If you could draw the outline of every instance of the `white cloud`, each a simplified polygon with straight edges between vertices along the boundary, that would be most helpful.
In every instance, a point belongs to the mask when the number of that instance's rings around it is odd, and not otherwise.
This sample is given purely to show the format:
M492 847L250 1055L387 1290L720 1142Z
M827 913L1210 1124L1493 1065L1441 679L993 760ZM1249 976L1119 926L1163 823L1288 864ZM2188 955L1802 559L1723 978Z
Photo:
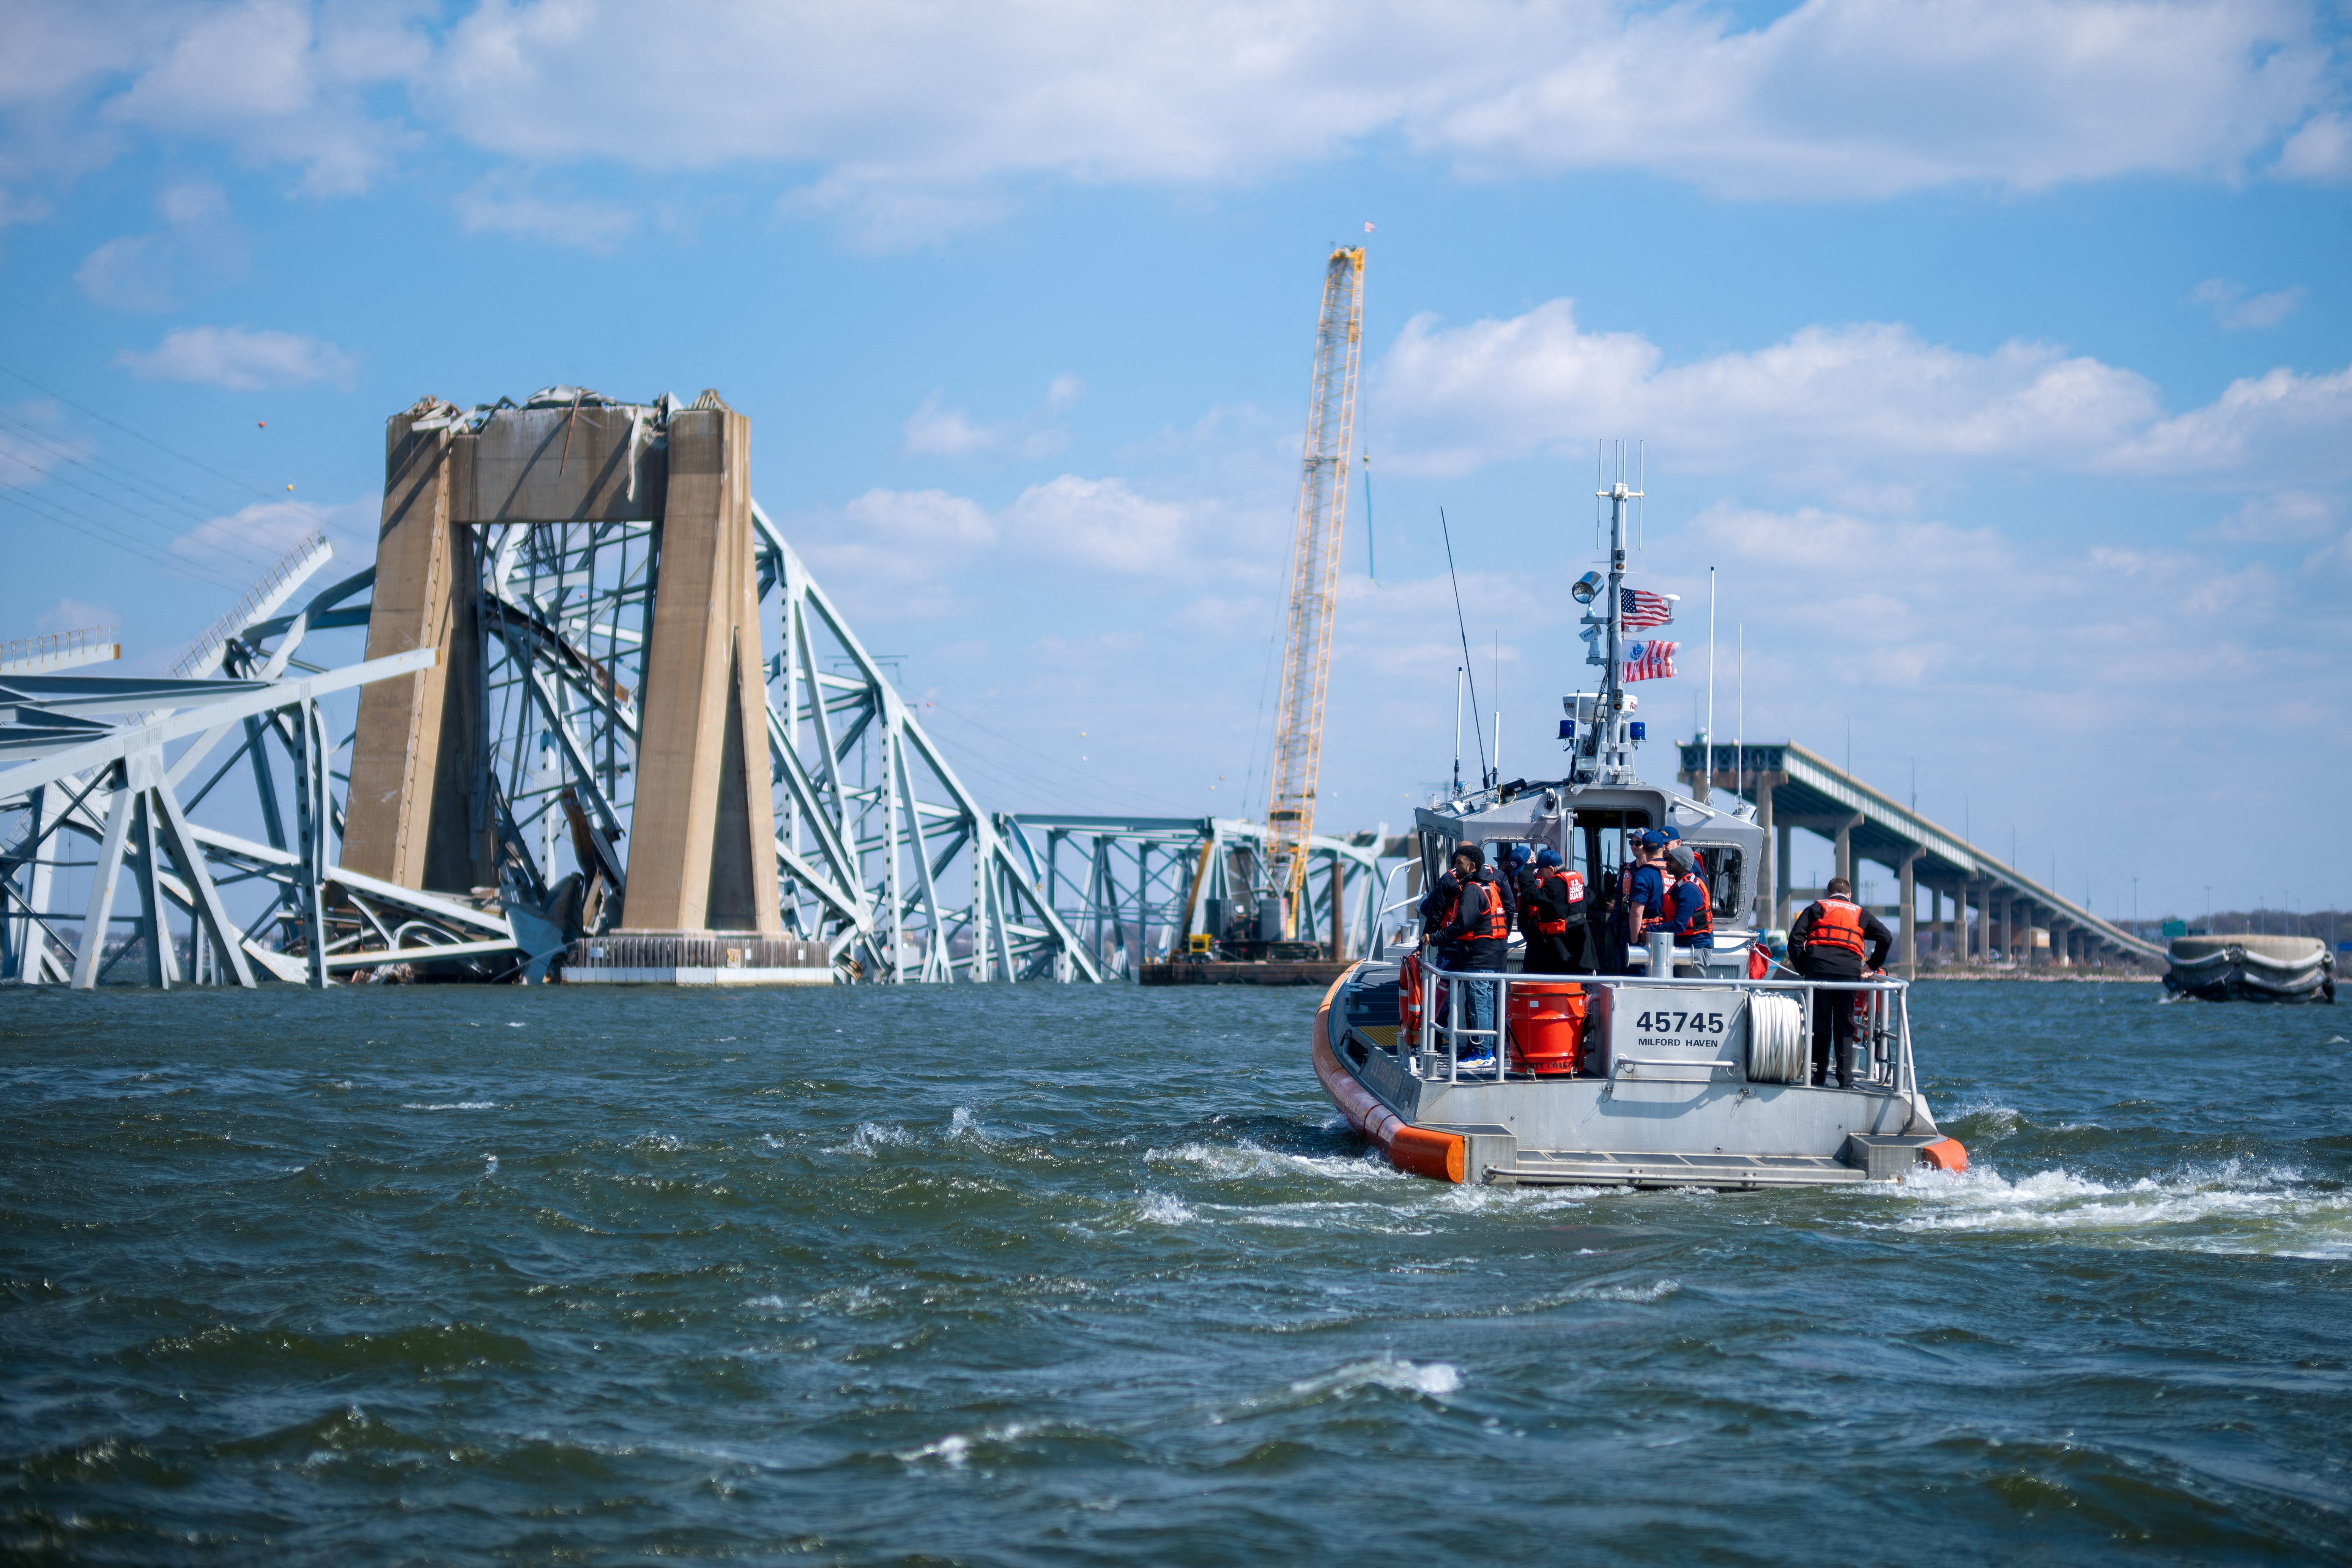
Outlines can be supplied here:
M493 174L457 195L455 205L464 228L470 233L497 233L572 247L601 254L610 253L635 232L639 223L635 214L615 204L593 199L545 197L531 192L527 182L510 174Z
M2212 404L2157 423L2105 455L2096 466L2120 472L2156 475L2226 477L2271 486L2343 482L2352 475L2352 370L2311 376L2279 367L2260 376L2234 380Z
M1118 479L1090 479L1066 475L1026 489L999 518L1005 537L1042 559L1064 559L1128 575L1164 572L1179 566L1187 552L1193 512L1183 505L1144 498Z
M1068 429L1054 421L1054 416L1072 406L1083 394L1083 384L1077 376L1065 374L1050 383L1044 400L1019 420L995 425L976 423L961 410L941 407L940 393L930 394L903 426L904 448L908 454L956 458L1000 456L1036 458L1051 456L1068 446Z
M2307 543L2335 533L2342 509L2340 501L2324 495L2291 490L2248 500L2213 527L2210 535L2224 542L2262 545Z
M535 163L606 157L656 169L761 162L813 171L800 202L846 216L875 240L915 241L996 216L1024 180L1205 184L1253 180L1326 159L1372 138L1393 137L1475 175L1620 166L1659 173L1739 196L1852 199L1975 181L2023 189L2140 173L2229 177L2273 147L2326 96L2328 58L2304 7L2285 3L2014 0L1933 8L1885 0L1811 0L1757 28L1740 28L1717 11L1584 0L1332 6L1299 0L1155 7L1084 0L1019 7L709 5L656 28L617 0L490 0L451 29L422 93L431 110L479 146Z
M2315 115L2285 142L2276 164L2276 174L2285 178L2325 184L2341 184L2352 179L2352 118L2333 112Z
M870 489L837 510L804 513L787 521L801 548L833 592L855 597L854 612L929 619L968 610L974 585L1002 587L1010 581L1091 582L1095 591L1144 595L1166 586L1267 579L1288 536L1281 523L1245 516L1215 499L1166 500L1140 493L1124 479L1066 475L1027 488L997 510L942 489Z
M337 561L353 563L347 570L357 570L373 558L375 527L380 514L380 497L363 497L350 501L324 505L294 500L252 503L231 514L216 517L170 542L171 553L191 563L214 569L233 578L253 575L257 563L273 563L313 532L323 532L335 549Z
M186 293L227 278L243 265L244 246L229 224L226 198L219 186L207 181L188 181L169 186L159 195L157 206L166 226L158 231L113 238L97 247L76 270L75 281L93 302L117 310L154 311L173 309Z
M144 378L189 382L243 391L322 382L348 388L354 378L358 361L330 342L284 331L208 326L177 330L166 335L155 350L143 353L122 351L116 360Z
M2328 52L2308 6L2285 0L2003 0L1930 6L1889 0L1811 0L1754 26L1701 5L1608 0L1465 0L1440 7L1398 0L1223 0L1184 8L1096 0L954 7L716 2L653 16L619 0L485 0L447 26L421 0L375 5L259 0L206 6L21 0L0 17L0 180L21 191L0 212L32 209L39 193L113 157L130 130L222 141L249 161L298 164L313 194L363 189L415 134L376 96L404 89L408 118L534 169L613 161L657 171L763 165L797 183L785 208L830 215L863 244L917 245L1003 216L1036 181L1199 186L1265 180L1384 142L1475 178L1633 168L1751 199L1865 199L1968 182L2023 190L2135 174L2231 179L2265 166L2290 179L2341 179L2352 159ZM520 196L483 206L479 221L569 244L608 243L616 216Z
M59 600L37 618L36 626L41 633L120 628L122 623L113 605L106 601L67 597Z
M2242 287L2227 279L2214 279L2200 284L2189 297L2192 301L2211 306L2220 325L2229 330L2262 329L2278 325L2298 309L2305 292L2301 286L2248 297Z
M64 436L58 431L57 405L45 398L14 405L0 411L0 487L28 488L61 464L86 458L95 451L95 444L86 437Z
M430 46L408 24L415 6L310 5L299 0L244 0L181 15L167 44L152 54L130 87L105 104L104 119L173 135L217 136L254 160L299 163L310 194L336 195L362 191L389 163L403 135L367 112L363 91L373 84L408 78L425 65Z
M1684 465L1830 480L1860 496L1893 474L1911 481L1882 490L1882 501L1907 505L1927 473L1989 463L2062 471L2229 478L2267 484L2334 482L2352 473L2352 372L2310 377L2282 369L2235 383L2210 405L2170 418L2147 377L2043 343L2011 342L1981 355L1927 342L1899 323L1806 327L1773 346L1668 366L1658 347L1635 334L1580 331L1570 301L1555 300L1517 317L1444 327L1432 316L1412 318L1371 374L1392 465L1434 474L1464 474L1486 463L1538 454L1585 452L1595 437L1637 431Z
M2217 551L2100 545L2071 550L2028 549L2001 532L1932 521L1896 524L1818 509L1776 511L1724 504L1699 514L1676 541L1673 559L1717 563L1748 639L1750 717L1797 736L1831 734L1848 711L1885 731L1915 735L1922 751L2033 745L2045 774L2096 765L2098 756L2147 756L2149 740L2190 714L2229 712L2233 731L2256 734L2300 708L2345 656L2341 635L2313 636L2288 606L2311 596L2266 564ZM1703 570L1673 585L1705 593ZM1936 737L1968 736L1959 747ZM1687 678L1675 694L1688 701Z

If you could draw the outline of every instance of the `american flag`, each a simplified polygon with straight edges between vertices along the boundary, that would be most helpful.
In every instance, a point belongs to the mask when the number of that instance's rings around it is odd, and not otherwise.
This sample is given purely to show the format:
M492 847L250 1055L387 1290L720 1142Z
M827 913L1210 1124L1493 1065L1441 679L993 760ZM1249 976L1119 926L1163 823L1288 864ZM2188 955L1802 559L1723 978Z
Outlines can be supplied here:
M1630 588L1621 588L1621 607L1622 626L1634 629L1651 628L1668 625L1673 621L1675 605L1680 595L1663 595Z
M1676 672L1673 661L1680 645L1670 641L1637 641L1626 645L1622 679L1626 682L1654 679L1673 678Z

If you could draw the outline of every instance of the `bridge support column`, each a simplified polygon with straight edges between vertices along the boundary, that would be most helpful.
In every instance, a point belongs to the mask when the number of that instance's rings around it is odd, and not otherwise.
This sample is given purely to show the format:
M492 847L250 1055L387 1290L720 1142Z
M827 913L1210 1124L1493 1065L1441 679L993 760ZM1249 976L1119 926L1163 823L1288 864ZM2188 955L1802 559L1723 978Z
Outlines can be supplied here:
M1761 771L1753 775L1759 824L1762 836L1761 858L1755 872L1754 895L1750 901L1753 921L1760 927L1786 927L1788 918L1785 910L1787 877L1788 829L1776 824L1775 795L1777 786L1786 779L1785 772Z
M739 931L782 934L748 471L749 420L730 409L699 405L671 416L668 436L668 477L658 555L659 585L648 642L637 782L624 916L628 930L649 931Z
M1775 840L1774 917L1772 922L1775 927L1785 931L1790 926L1791 889L1790 868L1791 828L1786 824L1778 826Z
M452 410L429 397L387 421L385 482L365 656L370 660L427 647L439 656L427 669L366 686L361 690L341 862L353 870L407 888L461 893L496 880L488 822L477 819L480 631L476 614L478 568L475 538L460 513L468 482Z
M1837 828L1834 837L1835 857L1835 875L1846 879L1858 900L1861 894L1854 870L1852 846L1852 830L1858 817L1850 817Z
M1913 848L1904 851L1898 864L1898 901L1902 915L1900 974L1906 980L1916 980L1917 973L1917 948L1919 931L1916 905L1916 863L1920 851Z

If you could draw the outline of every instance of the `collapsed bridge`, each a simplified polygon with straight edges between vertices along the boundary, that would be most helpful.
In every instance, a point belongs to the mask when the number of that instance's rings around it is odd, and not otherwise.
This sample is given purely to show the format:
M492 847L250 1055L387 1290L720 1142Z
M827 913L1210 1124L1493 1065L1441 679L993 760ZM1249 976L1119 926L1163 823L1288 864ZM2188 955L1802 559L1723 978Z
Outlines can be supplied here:
M1099 980L1131 968L1140 944L1202 891L1169 881L1235 826L1094 823L1096 872L1071 887L1054 864L1060 830L984 809L751 491L751 422L712 392L639 405L557 386L467 410L429 396L387 422L383 497L373 565L314 588L331 550L308 540L193 648L172 680L29 695L0 719L0 807L19 819L0 858L0 958L12 980L89 985L124 966L157 984L410 973L422 978L789 981ZM337 668L318 662L322 637L362 632L363 658ZM1116 892L1111 848L1144 841L1132 894ZM1365 921L1332 916L1335 942L1360 945ZM358 692L345 734L322 701ZM1318 840L1326 862L1361 852Z

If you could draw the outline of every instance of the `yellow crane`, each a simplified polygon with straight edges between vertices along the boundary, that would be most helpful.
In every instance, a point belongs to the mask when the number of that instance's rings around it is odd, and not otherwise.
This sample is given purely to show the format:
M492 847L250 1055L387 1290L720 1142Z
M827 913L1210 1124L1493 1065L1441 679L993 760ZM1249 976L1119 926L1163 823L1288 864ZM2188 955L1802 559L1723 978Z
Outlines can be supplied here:
M1291 588L1268 809L1268 882L1285 902L1285 935L1296 936L1313 826L1360 356L1365 251L1360 247L1336 248L1328 258L1317 335L1312 391L1291 570Z

